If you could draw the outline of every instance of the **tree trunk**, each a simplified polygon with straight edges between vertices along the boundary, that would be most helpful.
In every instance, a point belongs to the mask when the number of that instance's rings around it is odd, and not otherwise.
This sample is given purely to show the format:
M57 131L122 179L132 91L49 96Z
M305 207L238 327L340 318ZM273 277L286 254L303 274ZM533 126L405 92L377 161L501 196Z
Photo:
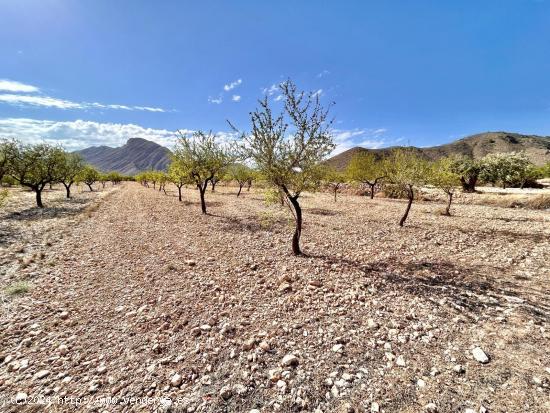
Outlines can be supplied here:
M451 203L452 203L453 194L454 193L450 192L448 194L448 202L445 212L446 217L451 215L450 212Z
M248 181L247 190L248 191L250 191L252 185L252 181L250 181L252 180Z
M476 186L478 177L476 176L472 176L467 179L467 181L464 177L460 177L460 180L462 185L463 191L468 193L472 193L476 192L475 188Z
M237 197L239 197L243 187L243 185L239 184L239 190L237 194Z
M211 191L214 192L215 192L215 187L217 183L217 181L213 179L212 181L211 179Z
M41 193L43 188L37 187L33 188L36 194L36 201L37 207L42 208L44 208L44 206L42 202Z
M407 218L413 202L414 197L414 193L413 189L411 185L409 185L407 190L408 194L408 202L406 210L404 214L399 223L399 226L403 227L404 224Z
M302 254L300 247L300 241L302 226L302 211L298 201L298 197L291 197L287 195L288 198L294 210L295 222L296 225L292 240L292 250L293 254L297 256Z
M338 201L337 200L337 194L338 188L334 188L334 202Z
M375 189L376 183L372 183L374 184L369 184L370 188L370 199L374 199Z
M201 209L202 213L205 214L207 213L206 205L205 200L205 190L206 192L208 182L205 182L204 186L200 185L198 185L199 193L200 193Z
M179 202L182 202L182 186L178 186L178 192Z
M90 192L93 192L93 189L91 184L87 184L88 188L89 186Z
M66 193L66 198L69 199L70 197L70 188L72 184L73 183L66 184L63 182L64 187L65 185Z

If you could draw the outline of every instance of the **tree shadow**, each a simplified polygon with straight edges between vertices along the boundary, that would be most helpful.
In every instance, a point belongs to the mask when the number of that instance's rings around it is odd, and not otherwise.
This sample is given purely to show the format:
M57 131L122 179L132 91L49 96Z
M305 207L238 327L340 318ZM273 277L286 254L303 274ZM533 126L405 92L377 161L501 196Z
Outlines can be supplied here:
M18 211L14 211L4 215L3 220L28 221L37 221L47 219L59 218L73 216L79 214L91 203L92 199L71 199L64 202L79 206L75 207L71 207L63 205L61 206L49 206L47 205L43 208L33 207Z
M475 317L485 314L489 311L501 313L503 309L510 305L516 305L538 320L548 322L550 318L550 301L544 291L532 288L524 283L522 279L501 276L497 276L500 271L498 268L487 266L480 270L470 267L462 267L448 261L428 261L405 263L401 263L397 261L384 261L373 263L366 263L342 258L319 255L309 255L313 259L319 259L331 264L338 263L363 273L369 280L370 284L383 291L393 291L397 288L416 296L432 300L440 300L444 298L446 302L450 303L456 310ZM491 278L487 277L487 273L495 275Z

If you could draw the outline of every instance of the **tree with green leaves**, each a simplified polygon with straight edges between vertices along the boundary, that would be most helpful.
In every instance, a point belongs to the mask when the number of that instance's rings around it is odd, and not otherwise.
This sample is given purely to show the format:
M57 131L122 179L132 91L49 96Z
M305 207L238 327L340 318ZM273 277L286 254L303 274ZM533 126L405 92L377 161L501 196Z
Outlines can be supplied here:
M431 169L429 177L429 183L430 183L437 188L442 190L447 196L448 200L444 214L445 215L450 216L450 210L453 197L457 188L461 186L460 176L454 172L452 166L453 160L450 158L442 158L433 163Z
M70 198L71 194L70 190L72 185L77 179L79 175L84 168L84 161L82 157L78 154L74 153L70 153L64 152L62 157L60 158L59 171L59 180L64 186L66 190L66 198Z
M46 185L59 181L60 169L59 167L64 156L64 152L60 147L54 146L44 143L32 145L26 145L18 143L11 147L9 157L10 159L8 173L21 185L30 188L36 195L36 203L38 207L43 208L42 197L42 192Z
M79 175L79 180L87 185L90 191L93 192L93 188L92 185L100 179L101 175L99 171L92 166L90 165L86 165L81 171Z
M242 150L260 172L267 182L280 190L295 220L295 229L292 241L292 250L295 255L301 255L300 241L303 221L299 198L304 191L317 189L322 180L322 169L319 165L335 148L331 131L332 120L328 119L329 107L325 109L321 104L319 94L298 91L294 83L289 80L279 85L284 99L284 109L279 115L274 115L266 95L259 102L259 107L251 115L251 132L242 134Z
M192 183L189 170L185 169L185 166L180 164L177 159L173 159L169 166L168 173L168 177L170 181L178 188L178 198L181 203L182 201L182 189L186 184L190 184Z
M236 163L228 167L227 173L226 177L230 180L237 182L239 189L237 193L237 197L239 197L241 193L243 187L253 179L254 175L254 171L249 167L240 163Z
M17 142L13 140L4 139L0 139L0 183L2 183L5 176L8 176L10 166L13 156L16 152L17 146Z
M216 135L211 132L206 133L199 130L190 135L186 135L179 131L179 137L176 143L174 151L174 158L184 169L189 171L189 176L199 191L201 206L201 210L203 214L207 213L205 198L205 194L208 184L217 176L229 165L235 161L235 156L231 147L222 145L217 139Z
M368 152L361 152L353 156L347 168L347 174L350 180L369 186L370 192L370 198L373 199L376 190L385 176L382 166L382 162L376 158L375 154Z
M399 226L403 226L407 218L414 200L415 188L419 187L427 182L429 178L430 166L428 162L420 157L413 151L405 149L394 149L391 153L384 161L383 167L385 175L391 184L395 185L406 193L408 201L405 212L399 222Z
M337 194L348 180L348 175L344 172L339 171L334 168L330 167L326 167L323 172L323 180L326 186L330 189L333 194L335 203L337 200Z
M500 183L503 189L509 186L524 186L533 165L524 153L511 152L509 153L503 153L487 154L482 160L483 167L480 177L485 181L493 184Z
M475 192L478 179L483 167L482 163L478 160L474 160L471 156L463 155L461 156L455 156L451 158L451 170L458 175L461 182L463 192L471 193Z

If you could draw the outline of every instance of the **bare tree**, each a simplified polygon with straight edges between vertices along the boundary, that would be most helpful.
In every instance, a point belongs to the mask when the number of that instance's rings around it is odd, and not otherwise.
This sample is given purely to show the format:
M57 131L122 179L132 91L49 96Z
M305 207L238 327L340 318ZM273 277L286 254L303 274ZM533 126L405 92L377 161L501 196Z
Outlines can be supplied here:
M331 130L332 121L328 119L329 108L322 107L318 93L309 93L299 92L293 82L289 80L280 85L284 102L284 111L278 115L273 114L267 95L259 101L259 108L251 113L251 132L242 134L242 150L252 160L267 182L276 187L284 194L285 200L295 220L295 229L292 241L292 250L295 255L302 254L300 243L303 219L299 198L303 191L318 188L322 175L319 164L331 153L335 146L333 142Z

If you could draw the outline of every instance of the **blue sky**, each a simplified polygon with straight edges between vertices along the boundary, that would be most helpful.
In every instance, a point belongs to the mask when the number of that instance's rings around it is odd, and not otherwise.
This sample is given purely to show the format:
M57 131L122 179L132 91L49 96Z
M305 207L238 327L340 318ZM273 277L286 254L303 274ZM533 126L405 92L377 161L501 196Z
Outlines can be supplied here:
M275 106L278 93L272 86L290 76L302 89L320 92L323 102L334 102L338 151L357 145L376 147L403 144L426 146L444 143L466 135L495 129L550 136L550 2L542 0L378 1L269 1L21 0L0 0L0 134L30 140L60 140L69 150L99 144L117 146L133 135L170 145L174 129L228 131L226 118L245 129L248 125L248 115L264 92L269 94Z

